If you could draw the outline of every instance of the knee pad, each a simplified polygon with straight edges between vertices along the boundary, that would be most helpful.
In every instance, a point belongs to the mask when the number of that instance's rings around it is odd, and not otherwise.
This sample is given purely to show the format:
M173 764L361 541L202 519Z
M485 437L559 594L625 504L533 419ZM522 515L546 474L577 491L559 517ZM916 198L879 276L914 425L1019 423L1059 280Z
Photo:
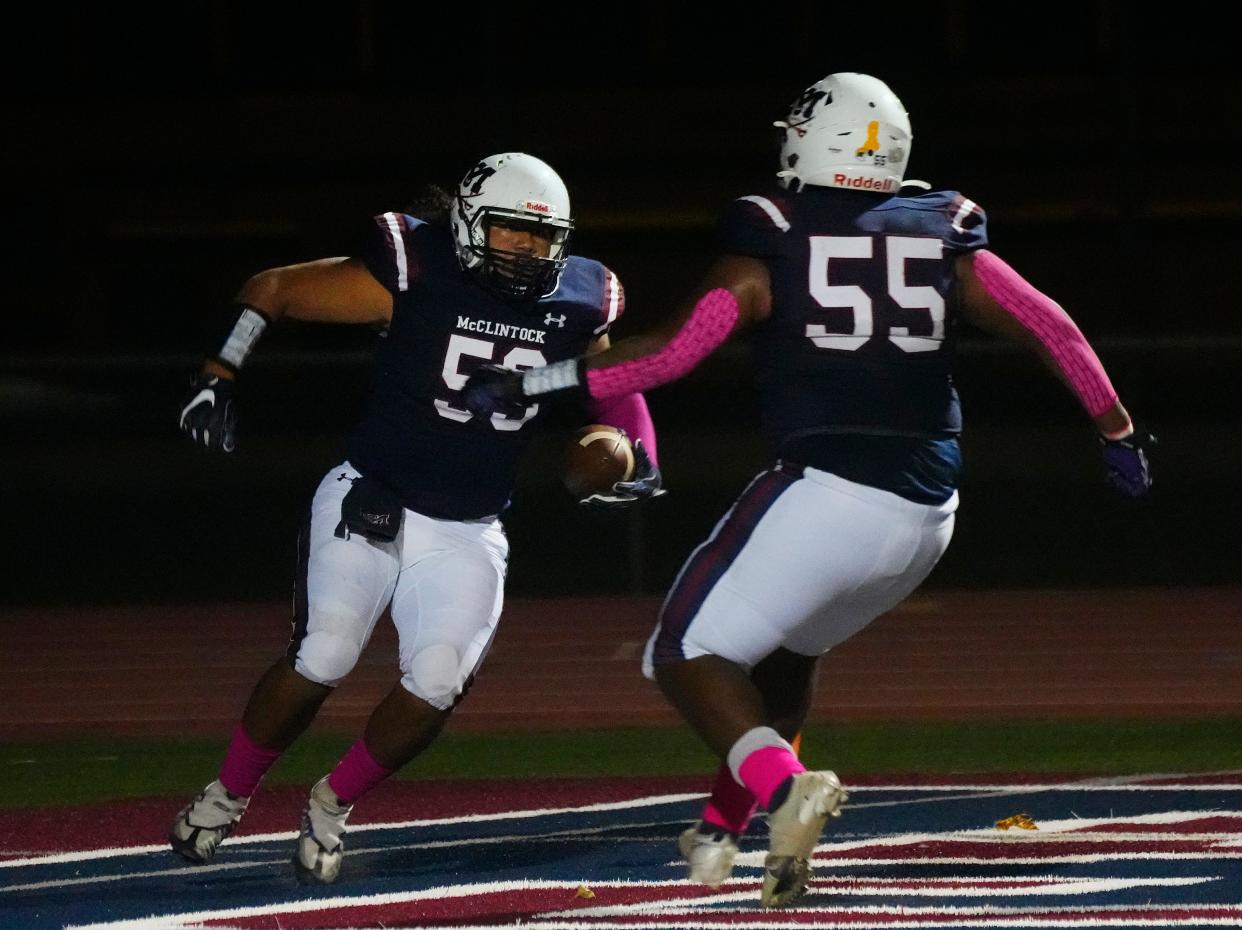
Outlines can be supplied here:
M334 687L351 672L360 657L361 647L357 642L326 631L313 631L303 639L298 649L294 663L294 671L313 682Z
M436 644L425 648L413 656L407 669L403 669L402 686L411 693L440 709L449 709L459 694L463 684L460 667L461 659L456 649L448 644Z

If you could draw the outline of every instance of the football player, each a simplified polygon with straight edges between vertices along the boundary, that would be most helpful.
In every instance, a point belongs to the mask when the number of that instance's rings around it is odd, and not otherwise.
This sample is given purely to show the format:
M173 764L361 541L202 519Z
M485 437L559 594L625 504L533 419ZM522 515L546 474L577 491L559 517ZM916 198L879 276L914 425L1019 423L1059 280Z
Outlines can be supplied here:
M1153 439L1131 422L1097 357L1067 313L988 249L986 216L981 206L957 191L921 192L928 184L903 181L911 149L911 126L900 100L883 82L867 75L838 72L805 89L782 122L779 185L733 201L722 220L723 252L702 284L665 328L621 341L604 353L518 374L483 372L466 385L466 405L477 412L569 391L601 400L652 387L683 375L737 329L753 328L763 424L775 463L757 476L685 565L669 593L645 652L644 669L723 763L700 821L679 838L693 880L716 887L729 877L741 834L758 804L769 811L770 842L760 900L767 906L785 906L804 892L810 875L809 858L828 817L837 814L847 795L833 772L806 772L790 745L806 717L817 658L905 599L926 577L948 546L958 502L960 405L951 377L956 318L1027 345L1074 392L1099 432L1109 482L1125 495L1144 495L1151 483L1147 453Z
M536 403L474 415L462 405L460 391L473 369L488 364L519 370L606 349L609 329L625 308L619 279L600 262L569 254L572 216L566 185L549 165L526 153L506 153L483 158L465 175L439 223L396 212L375 217L355 254L263 271L244 283L217 353L203 364L180 415L181 431L206 448L229 453L235 446L234 380L264 330L281 319L376 324L385 328L370 399L348 442L346 460L324 475L300 535L293 630L287 653L259 679L228 746L218 777L179 813L171 829L171 848L193 862L206 863L240 818L265 772L311 722L324 699L353 668L383 611L388 607L399 636L399 680L372 713L361 738L309 794L293 861L301 879L331 883L341 871L345 823L355 801L431 744L472 679L492 643L502 606L508 544L499 518L512 492L518 458L544 413ZM635 438L637 469L632 479L588 500L612 508L650 497L660 489L653 429L642 394L628 393L589 408L590 420L618 426Z

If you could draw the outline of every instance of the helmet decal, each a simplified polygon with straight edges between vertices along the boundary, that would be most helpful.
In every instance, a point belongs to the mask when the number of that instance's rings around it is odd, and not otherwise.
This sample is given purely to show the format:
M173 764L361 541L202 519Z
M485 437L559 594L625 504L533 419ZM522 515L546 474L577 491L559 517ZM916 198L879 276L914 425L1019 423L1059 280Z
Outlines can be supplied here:
M879 121L873 120L868 123L866 138L862 145L858 147L855 153L856 156L873 155L879 152L881 145L879 138Z
M463 192L468 190L468 194L462 196L477 196L480 192L482 186L487 179L496 173L497 169L484 160L475 165L462 180L460 187Z
M823 90L817 84L805 90L791 106L788 122L791 128L795 128L797 125L810 119L817 103L823 100L825 104L832 104L832 95L830 91Z
M783 131L778 178L787 186L815 185L895 194L901 189L912 136L909 119L900 100L884 83L868 75L846 72L831 74L800 93L790 106L787 119L774 124Z

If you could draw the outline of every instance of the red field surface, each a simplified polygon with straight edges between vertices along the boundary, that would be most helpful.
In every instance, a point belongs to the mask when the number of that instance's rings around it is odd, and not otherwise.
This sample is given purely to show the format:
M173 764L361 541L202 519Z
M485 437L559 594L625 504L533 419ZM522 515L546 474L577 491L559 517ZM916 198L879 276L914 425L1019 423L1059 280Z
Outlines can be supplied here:
M1242 588L1107 591L945 591L916 596L832 652L823 664L814 720L948 720L1116 715L1164 717L1242 713ZM0 691L0 738L123 732L151 734L220 733L234 722L259 672L285 649L289 611L285 604L211 606L9 610L1 619L6 636ZM458 729L543 729L574 726L671 725L677 722L653 684L639 675L640 654L659 607L658 599L614 598L519 599L508 604L495 645L454 724ZM319 718L326 727L355 731L395 678L395 634L385 619L354 673L326 705Z

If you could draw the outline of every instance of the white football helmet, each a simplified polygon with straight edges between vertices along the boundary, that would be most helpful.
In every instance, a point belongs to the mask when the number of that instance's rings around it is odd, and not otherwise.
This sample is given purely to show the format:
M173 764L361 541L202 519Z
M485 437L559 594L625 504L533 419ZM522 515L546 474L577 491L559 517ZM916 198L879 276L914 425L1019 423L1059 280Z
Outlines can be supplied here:
M808 185L893 193L900 191L910 152L912 135L909 118L899 98L880 80L860 73L836 73L828 76L803 91L790 107L788 119L773 124L784 131L778 176L785 187Z
M555 291L568 256L568 243L572 227L568 190L557 173L542 160L524 153L504 153L485 157L469 170L459 185L449 217L462 269L477 273L486 287L508 298L537 299ZM488 228L493 224L514 228L531 228L551 237L550 253L546 258L493 249L488 246Z

